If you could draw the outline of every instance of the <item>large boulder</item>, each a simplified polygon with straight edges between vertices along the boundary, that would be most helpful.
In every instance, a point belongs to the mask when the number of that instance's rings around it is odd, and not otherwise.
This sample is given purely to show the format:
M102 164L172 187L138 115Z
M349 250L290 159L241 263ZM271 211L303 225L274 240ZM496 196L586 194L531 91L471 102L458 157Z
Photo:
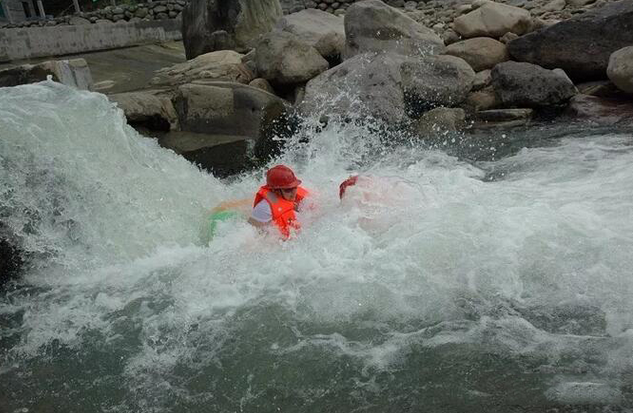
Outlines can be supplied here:
M629 93L633 93L633 46L629 46L621 49L615 52L610 56L609 63L607 70L607 74L610 80L621 90Z
M183 40L187 58L191 59L202 54L218 50L232 49L238 51L245 51L250 49L257 38L262 34L269 32L283 15L279 0L191 0L185 7L182 13L182 24Z
M345 31L343 18L318 9L306 9L299 12L284 17L277 23L277 28L281 30L295 35L299 40L312 46L325 58L329 61L333 61L340 60L345 48Z
M231 50L223 50L203 54L193 59L186 62L162 69L156 72L150 83L153 85L178 85L204 79L229 81L248 84L254 77L253 73L242 62L243 55Z
M0 87L6 87L38 82L46 80L49 75L55 81L78 89L91 90L93 82L90 70L86 61L82 58L78 59L53 61L47 61L33 65L34 64L27 64L7 69L0 71Z
M258 75L276 85L280 86L297 84L306 82L329 68L329 64L314 47L301 41L293 34L281 31L273 31L261 37L256 46L255 62Z
M345 59L350 58L361 53L390 51L390 53L408 56L415 56L440 53L444 51L444 43L441 38L430 29L412 19L398 10L389 6L378 0L366 0L352 4L347 10L344 21L345 25L346 45Z
M405 107L404 96L401 84L400 64L402 57L386 53L381 54L371 53L357 55L323 73L307 83L303 101L300 106L300 110L305 114L329 115L333 114L348 117L370 117L387 121L401 121L405 116Z
M197 81L192 83L179 86L173 102L178 115L181 129L183 131L221 135L236 135L256 140L258 136L262 117L268 106L286 104L282 99L261 89L238 83L217 81Z
M564 103L577 93L575 86L566 78L554 72L532 64L509 61L499 64L493 68L491 74L493 87L502 105L506 107L540 107L556 105Z
M166 131L178 129L178 117L171 100L168 96L164 96L152 91L138 91L125 93L113 94L108 96L109 100L115 102L119 108L123 110L129 124L136 127L142 127L151 130L155 130Z
M440 106L453 107L458 105L465 100L472 87L475 77L475 73L467 62L460 58L448 55L441 55L418 58L408 58L401 65L402 86L404 91L409 115L416 118L423 112L429 109Z
M413 123L413 127L418 134L429 137L430 136L439 135L444 136L444 132L453 132L461 130L465 127L466 123L465 120L466 116L464 110L460 108L452 108L438 107L427 112L419 119Z
M174 99L174 105L178 114L181 130L170 133L160 141L163 146L171 149L219 177L225 177L248 169L256 165L254 157L257 147L266 149L258 151L261 158L271 149L267 142L262 143L267 137L263 135L271 123L277 122L289 106L287 102L261 89L233 82L209 81L196 81L196 82L179 86Z
M633 44L633 1L625 0L610 4L596 10L526 35L512 41L508 45L509 54L516 60L533 63L546 68L562 68L575 82L605 79L610 55L614 52L622 48Z
M578 94L571 99L564 114L574 119L582 120L601 125L606 125L625 124L629 125L633 123L633 102L616 99L606 98L581 94Z
M486 37L478 37L454 43L447 47L446 54L459 57L465 60L471 66L474 71L479 72L493 67L497 64L508 60L509 58L506 45L494 39Z
M510 32L520 35L528 32L531 26L532 20L530 12L521 8L493 2L485 2L482 6L471 12L454 19L454 30L462 36L466 38L481 37L491 37L498 38Z

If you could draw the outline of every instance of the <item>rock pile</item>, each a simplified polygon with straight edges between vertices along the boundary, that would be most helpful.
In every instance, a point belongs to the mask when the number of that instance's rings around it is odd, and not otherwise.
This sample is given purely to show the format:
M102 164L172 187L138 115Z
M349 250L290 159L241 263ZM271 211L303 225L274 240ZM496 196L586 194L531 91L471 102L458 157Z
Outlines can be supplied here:
M376 121L427 136L440 130L452 130L475 124L478 128L491 125L512 126L529 123L532 118L559 116L602 124L618 124L633 121L633 2L604 0L464 0L391 2L399 9L377 0L337 3L342 16L327 12L338 2L303 3L303 10L284 16L277 0L243 0L238 3L213 0L192 0L182 11L188 62L160 71L151 82L152 91L138 92L138 96L115 97L131 121L182 133L195 133L215 137L206 141L201 136L173 141L171 147L200 162L204 159L218 161L210 148L222 137L239 138L242 149L250 146L242 141L268 144L265 130L284 130L292 112L323 119L333 116ZM231 19L217 18L229 14ZM139 102L147 101L146 109Z
M38 27L64 25L101 24L109 24L119 22L127 22L172 19L180 18L183 9L188 0L159 0L154 2L134 4L132 5L124 4L114 7L110 6L91 12L77 13L73 15L68 15L45 20L33 20L12 24L8 24L0 25L0 28L13 28Z

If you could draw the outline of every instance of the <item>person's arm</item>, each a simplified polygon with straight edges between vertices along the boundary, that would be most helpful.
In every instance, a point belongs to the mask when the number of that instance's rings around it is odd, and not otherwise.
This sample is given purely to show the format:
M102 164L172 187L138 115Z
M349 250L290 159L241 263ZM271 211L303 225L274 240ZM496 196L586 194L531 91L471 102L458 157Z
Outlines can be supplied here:
M264 227L269 224L272 220L272 212L269 204L264 200L262 200L253 208L251 216L248 220L250 224L258 228Z

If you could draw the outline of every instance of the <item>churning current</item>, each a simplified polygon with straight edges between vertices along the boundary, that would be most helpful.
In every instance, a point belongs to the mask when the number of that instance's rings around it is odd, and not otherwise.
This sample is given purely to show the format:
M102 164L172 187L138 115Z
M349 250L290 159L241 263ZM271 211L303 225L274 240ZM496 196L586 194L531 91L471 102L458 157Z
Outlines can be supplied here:
M476 162L410 140L389 146L376 130L359 124L330 124L318 130L307 127L276 162L289 164L314 194L316 208L302 212L303 230L287 243L256 230L240 220L221 222L212 241L205 243L203 234L207 212L221 201L251 197L263 181L264 169L223 182L129 128L121 111L101 95L47 83L0 89L0 220L31 258L22 278L0 294L0 412L413 412L624 411L633 407L633 134L627 133L565 134L544 144ZM337 184L354 173L372 178L340 202ZM496 148L493 133L485 145Z

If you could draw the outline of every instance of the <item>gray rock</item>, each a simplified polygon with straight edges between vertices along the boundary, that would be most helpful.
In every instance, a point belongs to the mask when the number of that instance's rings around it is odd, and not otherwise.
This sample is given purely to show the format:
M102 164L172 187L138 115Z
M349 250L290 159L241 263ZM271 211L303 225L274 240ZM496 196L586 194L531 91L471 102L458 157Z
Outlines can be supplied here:
M156 72L150 83L153 85L174 85L190 83L196 80L218 80L229 81L247 84L254 78L253 74L249 71L243 63L243 55L233 51L227 50L222 50L201 55L191 60L168 67L162 69Z
M47 61L34 65L28 64L7 69L0 71L0 87L16 86L21 84L34 83L46 80L49 75L54 81L83 90L91 90L93 82L91 73L87 63L84 59L73 59L71 60Z
M491 74L491 70L482 70L484 71L477 72L473 81L472 91L480 90L490 85L492 80Z
M579 94L571 98L568 106L564 114L572 118L588 121L600 125L633 124L633 105L630 101L626 101Z
M444 51L444 44L441 38L431 30L413 20L401 12L389 6L378 0L365 0L354 4L348 8L345 18L346 49L345 58L350 58L358 54L369 52L381 52L385 51L406 56L433 55Z
M633 93L633 46L629 46L618 50L611 54L607 70L607 74L610 80L621 90L628 93Z
M534 110L530 108L519 108L515 109L503 109L491 110L479 111L477 114L477 118L483 121L498 122L502 122L526 119L532 119L534 112Z
M409 58L404 61L401 66L402 83L407 103L407 110L410 116L415 117L429 109L440 106L451 107L457 106L465 100L472 87L476 72L462 59L454 56L444 55L438 56L429 56L421 58Z
M294 35L287 32L273 31L261 37L256 46L255 60L259 76L269 81L274 85L292 85L306 82L329 68L329 64L319 53L315 48L301 41Z
M402 90L400 68L401 57L387 53L382 54L369 53L357 55L307 82L304 100L299 107L303 113L317 115L337 115L346 118L351 118L355 117L380 119L386 121L399 121L405 119L405 109L404 94Z
M288 32L296 36L299 40L312 46L326 59L340 59L345 49L345 32L343 18L315 9L307 9L282 18L277 25L278 29Z
M492 68L497 64L508 60L509 58L506 45L494 39L483 37L469 39L452 44L447 47L446 54L459 57L463 59L477 72Z
M515 60L533 63L551 69L560 67L576 82L605 79L610 55L617 50L633 44L633 1L621 1L609 4L599 9L526 35L512 41L508 45L509 52Z
M492 71L492 85L502 104L506 107L539 107L555 105L564 103L577 93L575 86L561 76L551 71L529 63L505 62L497 65Z
M465 111L460 108L450 108L440 107L431 110L423 114L421 118L414 122L414 127L417 133L424 136L442 135L447 132L452 132L462 130L465 126Z
M499 38L508 32L512 32L521 35L525 33L529 30L531 23L531 16L529 12L523 9L503 4L486 1L477 9L467 14L456 18L454 22L454 30L465 38L480 37L490 37Z
M274 90L270 84L266 79L260 78L256 78L249 83L249 86L256 87L265 91L272 94L275 94Z
M284 101L276 96L260 89L239 83L212 81L196 81L196 82L179 86L174 101L174 105L178 114L181 130L185 131L218 135L226 135L239 136L254 140L258 138L263 114L268 106L278 104L286 105Z
M109 95L107 98L116 103L118 107L122 109L130 125L141 125L151 130L165 130L176 129L178 126L178 118L172 103L168 97L157 96L157 92L147 91L115 94Z
M282 16L282 9L279 0L248 0L232 1L210 0L191 0L184 9L182 13L183 25L183 41L188 59L216 50L231 49L241 52L249 50L260 35L269 32Z

